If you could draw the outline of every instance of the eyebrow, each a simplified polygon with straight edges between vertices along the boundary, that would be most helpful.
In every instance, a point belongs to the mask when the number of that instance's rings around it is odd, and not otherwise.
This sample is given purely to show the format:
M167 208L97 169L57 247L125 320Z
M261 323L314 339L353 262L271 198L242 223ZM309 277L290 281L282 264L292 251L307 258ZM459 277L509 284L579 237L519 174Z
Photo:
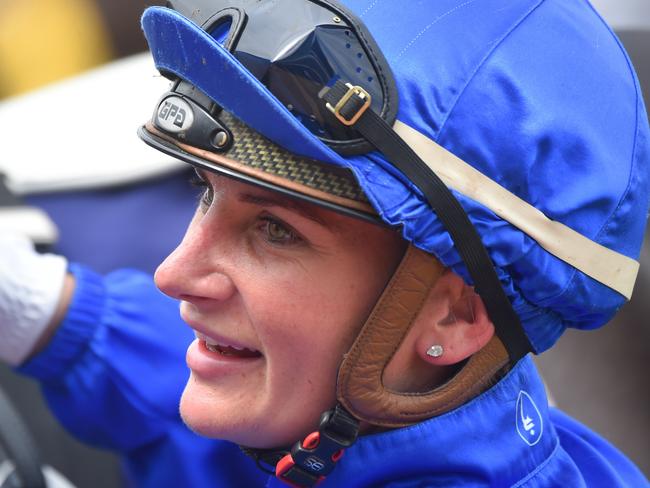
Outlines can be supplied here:
M304 217L329 229L332 227L325 220L314 211L299 201L284 197L280 197L271 195L265 195L250 193L240 193L238 196L239 201L267 207L272 207L274 206L288 209L297 213Z
M301 201L285 197L272 195L273 194L266 195L244 192L238 194L238 200L245 203L249 203L266 207L272 207L274 206L288 209L297 213L304 217L317 223L330 230L336 230L328 222ZM202 168L194 168L198 175L205 181L210 181L206 175L207 171ZM217 178L222 178L222 175L216 175Z

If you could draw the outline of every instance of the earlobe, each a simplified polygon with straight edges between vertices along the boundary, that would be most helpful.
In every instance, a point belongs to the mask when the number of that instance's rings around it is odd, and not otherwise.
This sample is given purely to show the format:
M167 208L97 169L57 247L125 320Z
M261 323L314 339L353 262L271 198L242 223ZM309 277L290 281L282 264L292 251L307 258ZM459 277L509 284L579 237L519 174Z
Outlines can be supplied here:
M479 296L455 274L447 271L428 298L429 302L417 320L412 331L416 335L414 343L416 355L431 365L444 366L456 364L468 358L486 345L494 334L494 327Z

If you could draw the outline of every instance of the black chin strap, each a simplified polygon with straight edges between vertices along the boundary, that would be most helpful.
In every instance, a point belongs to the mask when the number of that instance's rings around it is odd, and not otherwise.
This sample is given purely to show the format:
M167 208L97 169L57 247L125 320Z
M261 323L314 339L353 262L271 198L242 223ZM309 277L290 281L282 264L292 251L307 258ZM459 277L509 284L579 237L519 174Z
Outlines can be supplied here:
M301 441L296 442L290 450L282 449L260 449L248 448L240 446L243 452L255 460L259 468L268 473L273 474L279 479L291 486L298 488L314 486L325 478L334 468L343 455L345 449L349 447L356 441L359 430L359 421L338 404L334 409L322 414L318 430L308 435ZM265 466L275 467L273 471Z
M369 95L362 89L339 81L322 96L328 107L340 122L355 129L386 157L388 161L402 173L404 182L415 184L423 194L431 207L451 236L454 243L474 282L476 291L483 300L490 318L494 324L497 336L501 339L508 352L512 366L533 349L514 310L503 289L488 253L462 206L443 182L379 115L370 108Z

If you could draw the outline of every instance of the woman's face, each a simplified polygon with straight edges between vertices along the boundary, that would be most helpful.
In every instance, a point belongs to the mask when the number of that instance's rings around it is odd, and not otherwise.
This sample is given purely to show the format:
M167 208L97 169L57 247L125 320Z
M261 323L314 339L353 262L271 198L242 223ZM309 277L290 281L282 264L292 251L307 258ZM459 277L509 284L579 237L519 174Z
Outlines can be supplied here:
M339 364L400 260L406 245L396 232L325 210L316 206L284 197L279 194L202 171L200 177L206 188L200 205L181 244L156 271L156 283L163 292L182 301L181 314L186 323L195 330L197 338L188 349L187 361L191 374L181 401L181 413L186 423L199 433L253 447L271 447L292 443L316 429L321 412L334 407L336 376Z

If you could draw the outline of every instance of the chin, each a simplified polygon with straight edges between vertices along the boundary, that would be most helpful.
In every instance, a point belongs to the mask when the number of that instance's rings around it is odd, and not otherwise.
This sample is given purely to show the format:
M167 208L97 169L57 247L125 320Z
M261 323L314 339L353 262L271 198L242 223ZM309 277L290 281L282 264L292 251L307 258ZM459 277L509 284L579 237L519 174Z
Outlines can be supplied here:
M254 448L274 448L282 446L290 446L299 439L303 438L317 428L317 423L308 422L309 425L298 425L296 413L290 413L283 418L276 413L256 415L255 403L239 404L231 403L227 400L223 402L223 394L218 394L194 378L190 377L180 401L180 414L183 421L191 430L201 436L228 441L244 446Z
M236 441L232 437L233 433L246 428L240 421L235 426L223 403L218 400L217 395L191 377L190 378L181 397L179 409L182 420L193 432L205 437Z
M180 415L185 425L200 436L228 441L244 446L258 448L278 447L278 432L272 432L272 425L270 417L266 422L255 417L253 405L240 405L223 400L223 394L220 395L190 377L180 400Z

